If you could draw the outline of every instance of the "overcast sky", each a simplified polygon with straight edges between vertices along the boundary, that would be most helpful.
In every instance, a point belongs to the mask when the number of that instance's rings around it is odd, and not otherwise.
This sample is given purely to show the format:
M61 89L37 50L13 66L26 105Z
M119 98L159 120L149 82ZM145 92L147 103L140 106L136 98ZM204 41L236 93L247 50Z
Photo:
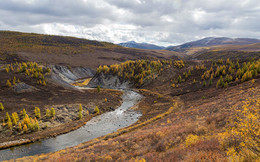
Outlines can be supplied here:
M185 42L199 39L210 36L243 37L260 38L260 0L0 0L0 30L13 30L18 31L71 36L117 43L133 40L139 42L143 42L152 43L160 45L177 45Z

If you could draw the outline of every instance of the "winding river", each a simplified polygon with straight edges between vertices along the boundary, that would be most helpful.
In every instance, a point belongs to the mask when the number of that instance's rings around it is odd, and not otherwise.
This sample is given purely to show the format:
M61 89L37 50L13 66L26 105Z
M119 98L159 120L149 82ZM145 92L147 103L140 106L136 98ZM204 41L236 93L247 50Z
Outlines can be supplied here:
M104 135L117 131L118 129L126 127L136 122L142 114L140 112L129 109L136 104L141 100L142 96L136 92L127 89L122 97L122 105L114 111L105 113L101 115L94 117L89 121L82 127L78 129L65 134L60 135L56 137L43 140L43 141L19 146L7 149L0 150L0 160L7 160L44 153L53 152L70 147L75 146L79 144Z

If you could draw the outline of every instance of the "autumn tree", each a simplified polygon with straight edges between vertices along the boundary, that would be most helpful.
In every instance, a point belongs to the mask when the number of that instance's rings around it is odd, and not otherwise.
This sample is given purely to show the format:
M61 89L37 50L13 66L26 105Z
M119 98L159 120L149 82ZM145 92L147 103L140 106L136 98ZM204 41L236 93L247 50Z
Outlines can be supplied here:
M95 113L99 114L100 111L97 105L94 110Z
M4 107L2 103L0 101L0 110L2 110L3 112L4 108Z
M51 108L51 117L55 117L55 115L56 113L54 108Z
M12 85L10 81L11 80L7 80L6 85L9 87L13 86Z
M48 119L51 115L51 113L50 109L47 108L46 111L46 116Z
M40 108L39 107L35 107L35 108L34 112L36 117L39 118L41 117Z
M79 106L79 111L82 111L83 110L82 105L81 103Z

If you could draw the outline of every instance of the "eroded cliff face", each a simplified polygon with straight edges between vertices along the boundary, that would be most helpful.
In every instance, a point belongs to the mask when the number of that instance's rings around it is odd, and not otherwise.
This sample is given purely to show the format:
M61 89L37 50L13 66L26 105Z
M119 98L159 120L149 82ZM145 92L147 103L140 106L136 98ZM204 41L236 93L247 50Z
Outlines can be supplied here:
M83 67L77 67L69 68L65 66L58 65L54 65L53 67L52 65L52 76L51 76L53 80L64 86L72 88L75 87L70 84L74 82L77 80L82 78L86 78L93 77L95 73L92 69Z
M122 79L117 76L112 75L110 74L106 74L106 75L102 72L98 74L97 74L92 78L87 87L94 88L95 88L99 85L101 88L105 88L120 89L125 89L132 88L134 85L129 81Z

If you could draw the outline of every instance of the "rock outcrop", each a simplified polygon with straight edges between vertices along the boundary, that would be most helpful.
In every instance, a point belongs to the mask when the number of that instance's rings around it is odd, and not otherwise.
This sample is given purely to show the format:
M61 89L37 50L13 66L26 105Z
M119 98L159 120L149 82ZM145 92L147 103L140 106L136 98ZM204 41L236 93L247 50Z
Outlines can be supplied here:
M100 73L95 75L91 80L87 86L87 87L92 88L97 88L95 87L100 86L102 88L119 89L127 89L133 87L133 84L129 81L122 79L117 76L112 75L110 74L106 75L102 72Z

